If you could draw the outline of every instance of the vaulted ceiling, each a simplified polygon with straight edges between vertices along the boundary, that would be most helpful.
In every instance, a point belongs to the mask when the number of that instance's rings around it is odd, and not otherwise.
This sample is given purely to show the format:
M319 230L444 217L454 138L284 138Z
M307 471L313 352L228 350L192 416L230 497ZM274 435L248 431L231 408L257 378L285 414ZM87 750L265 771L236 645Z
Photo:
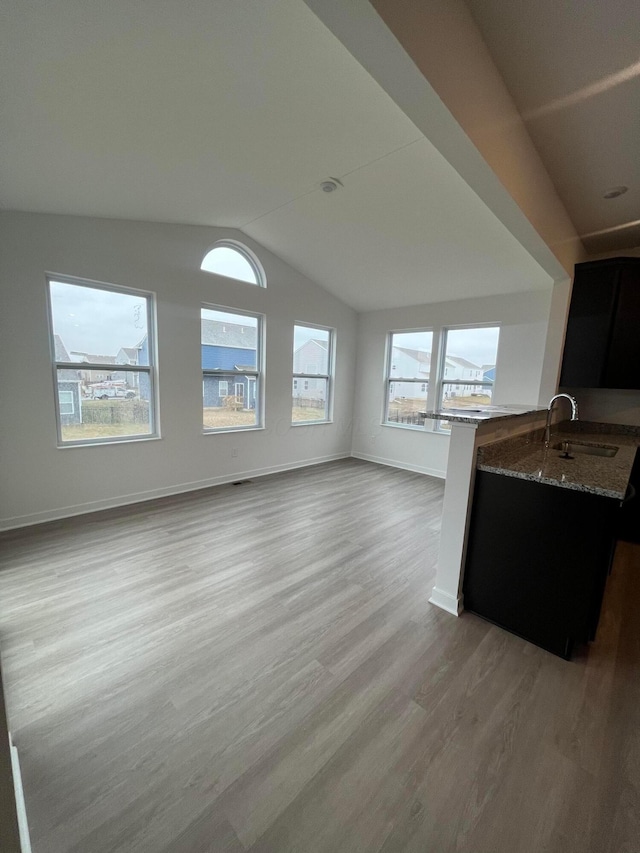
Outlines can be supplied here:
M0 140L0 204L3 209L237 227L359 310L380 308L549 287L553 279L416 126L301 0L160 0L152 5L119 0L103 3L80 0L8 0L0 34L0 93L3 119ZM503 55L497 8L506 4L470 3L507 76L517 73ZM598 174L598 183L634 183L631 172L615 172L612 165ZM594 212L577 220L582 231L596 230L612 221ZM559 90L548 87L542 101L555 100L582 80L573 78ZM334 193L323 193L320 183L331 175L342 183ZM522 109L535 110L542 102L526 88ZM529 119L532 129L553 125L547 115ZM559 178L554 178L570 207L572 195ZM631 192L617 201L627 204L635 197ZM562 160L564 142L554 156ZM544 140L536 142L544 158ZM582 191L578 176L573 193Z

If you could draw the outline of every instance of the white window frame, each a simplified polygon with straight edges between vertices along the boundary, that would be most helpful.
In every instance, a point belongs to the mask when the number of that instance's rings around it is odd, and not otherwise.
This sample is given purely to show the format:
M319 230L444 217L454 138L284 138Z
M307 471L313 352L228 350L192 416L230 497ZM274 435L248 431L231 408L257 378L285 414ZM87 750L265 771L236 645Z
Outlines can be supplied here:
M229 396L229 380L220 380L218 384L218 397ZM224 385L224 394L222 389Z
M60 415L61 417L75 414L74 397L73 391L67 390L66 389L62 391L58 388L58 399L60 410ZM68 405L69 403L72 410L63 412L61 408L63 404L62 395L69 395Z
M254 287L266 288L267 284L265 272L258 258L247 246L240 242L229 239L225 239L216 242L206 251L201 263L200 269L205 272L211 275L218 275L243 285L248 285ZM250 282L220 273L204 269L203 264L209 254L219 248L227 248L237 252L248 262L253 271L256 278L256 282Z
M264 410L265 406L264 393L264 339L265 315L241 309L206 303L202 303L199 318L202 319L202 309L210 311L217 311L242 317L249 317L257 319L256 332L256 370L240 369L218 369L212 368L202 369L203 388L206 376L240 377L250 379L255 379L256 399L256 424L216 427L203 427L203 434L213 434L264 429ZM235 379L230 380L227 377L227 382L232 381L235 389ZM200 344L202 348L202 340L200 331ZM201 331L201 321L199 327Z
M156 340L156 310L155 295L151 292L129 287L53 273L46 273L46 300L48 320L50 349L54 389L57 436L57 444L58 448L83 447L106 444L151 440L160 438L157 399L157 373L155 365L157 361ZM58 370L97 371L104 371L104 364L96 364L84 361L57 362L55 356L53 313L51 298L51 284L55 282L138 297L145 300L146 312L149 365L114 365L118 372L144 373L148 376L150 393L149 406L149 432L118 436L110 436L101 438L63 439L62 434L58 380Z
M425 411L429 411L429 403L433 393L434 353L437 343L437 331L432 326L406 329L395 329L387 332L383 395L383 409L381 419L382 425L394 428L424 431L425 427L424 423L418 424L405 424L388 420L389 406L389 397L393 383L413 383L419 386L427 384L427 397L425 401ZM399 334L409 334L412 333L432 333L432 347L430 368L428 380L421 378L407 378L390 375L395 367L392 363L393 353L393 336Z
M335 367L335 328L304 322L295 322L294 327L294 342L295 340L295 327L301 327L328 333L327 365L328 373L304 373L292 372L292 380L304 380L303 390L308 390L308 379L322 379L326 380L325 418L297 421L291 421L291 426L306 426L333 423L333 402ZM294 345L293 355L295 355L295 343Z
M440 344L438 357L436 411L444 411L443 402L444 386L456 385L481 388L494 388L495 382L465 379L457 380L446 377L446 353L448 333L452 331L470 330L486 328L498 328L498 348L496 352L496 365L498 358L500 343L501 324L497 322L482 323L450 326L444 327L440 330ZM450 434L450 428L443 428L444 419L435 421L434 430L440 433Z

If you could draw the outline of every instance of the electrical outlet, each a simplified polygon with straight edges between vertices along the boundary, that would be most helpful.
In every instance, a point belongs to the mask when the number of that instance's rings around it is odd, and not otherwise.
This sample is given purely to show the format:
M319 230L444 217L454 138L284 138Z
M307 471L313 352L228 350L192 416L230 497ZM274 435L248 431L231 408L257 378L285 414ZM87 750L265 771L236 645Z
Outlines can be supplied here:
M237 458L238 456L238 448L233 448L232 450L232 454L231 454L233 458Z

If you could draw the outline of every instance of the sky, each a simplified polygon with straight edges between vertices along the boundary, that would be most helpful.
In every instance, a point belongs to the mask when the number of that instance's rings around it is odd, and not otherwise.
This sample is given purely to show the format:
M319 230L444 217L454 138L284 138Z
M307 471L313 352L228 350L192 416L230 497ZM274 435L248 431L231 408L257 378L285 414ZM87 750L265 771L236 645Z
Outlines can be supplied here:
M60 336L68 352L75 351L86 352L96 355L116 355L121 347L135 347L147 333L146 299L141 296L52 281L51 286L51 298L54 332ZM478 365L495 364L499 328L452 329L448 333L447 355L461 356ZM431 338L419 332L396 333L396 342L402 346L429 351ZM312 337L328 339L329 331L296 326L294 338L294 351ZM203 309L203 316L254 326L257 318L218 311L214 312Z
M485 328L453 329L448 331L448 339L447 354L462 357L479 366L486 364L495 364L499 331L498 327ZM416 332L401 333L401 346L430 351L430 339L425 340L424 333ZM398 335L396 335L396 345L398 342Z
M238 280L247 282L256 285L256 274L248 261L241 253L234 249L226 246L217 246L206 255L201 265L201 269Z
M295 326L294 335L294 351L309 340L314 339L328 341L329 339L329 331L322 329L315 329L303 326Z
M54 332L60 336L68 352L75 351L86 352L96 355L116 355L121 347L136 347L147 333L147 311L145 297L52 281L51 286L51 302Z

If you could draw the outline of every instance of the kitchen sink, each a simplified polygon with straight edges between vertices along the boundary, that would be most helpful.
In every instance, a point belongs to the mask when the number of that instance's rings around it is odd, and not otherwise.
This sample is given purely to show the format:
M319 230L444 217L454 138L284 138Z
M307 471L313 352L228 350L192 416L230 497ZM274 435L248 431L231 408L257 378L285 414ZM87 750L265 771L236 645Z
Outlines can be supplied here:
M583 454L602 457L614 457L618 451L618 447L606 445L604 446L578 442L563 441L553 445L552 449L571 455Z

